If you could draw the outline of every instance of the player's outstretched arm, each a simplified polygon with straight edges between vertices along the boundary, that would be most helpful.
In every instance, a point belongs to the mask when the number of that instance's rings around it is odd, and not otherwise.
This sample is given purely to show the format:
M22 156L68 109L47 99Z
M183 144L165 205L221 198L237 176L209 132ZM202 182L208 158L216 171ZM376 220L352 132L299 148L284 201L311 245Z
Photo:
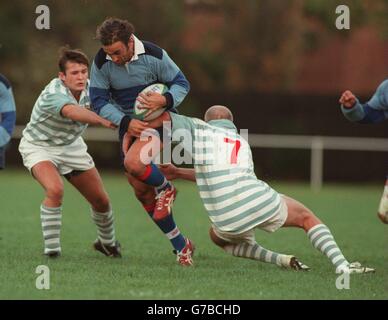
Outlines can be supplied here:
M112 122L101 117L95 113L89 110L79 106L75 105L65 105L61 110L61 114L65 117L71 119L71 120L94 125L100 125L109 128L114 129L118 127L113 123Z
M195 182L196 181L195 176L195 170L191 168L179 168L175 166L172 164L162 164L158 166L160 167L159 168L168 180L182 179Z
M388 118L388 80L386 80L377 88L376 92L368 102L362 105L357 98L350 90L346 90L341 96L339 100L341 104L341 110L345 117L349 120L353 122L364 123L378 123L383 121Z

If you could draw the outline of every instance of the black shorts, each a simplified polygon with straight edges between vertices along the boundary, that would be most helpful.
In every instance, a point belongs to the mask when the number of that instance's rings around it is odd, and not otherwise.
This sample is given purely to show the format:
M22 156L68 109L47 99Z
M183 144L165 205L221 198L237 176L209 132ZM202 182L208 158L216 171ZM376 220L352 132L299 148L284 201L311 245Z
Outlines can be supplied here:
M0 147L0 169L4 169L5 167L5 147Z
M164 142L164 148L166 143L171 144L171 132L164 132L163 128L162 126L154 129L158 132L160 140L163 142ZM127 131L121 130L119 128L119 132L120 152L121 165L124 169L125 171L124 160L125 157L122 150L123 138L126 132ZM178 113L177 109L175 108L171 108L169 111L169 112ZM134 139L133 138L132 143L136 140ZM166 141L163 141L164 139L165 136Z

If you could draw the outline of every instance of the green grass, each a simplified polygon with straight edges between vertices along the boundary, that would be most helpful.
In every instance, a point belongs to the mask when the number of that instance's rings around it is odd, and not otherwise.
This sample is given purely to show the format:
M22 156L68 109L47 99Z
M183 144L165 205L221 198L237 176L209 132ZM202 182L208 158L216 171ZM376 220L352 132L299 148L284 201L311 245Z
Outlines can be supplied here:
M39 185L24 171L2 171L0 175L0 201L1 205L0 226L0 299L388 299L388 272L387 227L379 222L375 213L383 186L326 185L320 194L313 194L305 184L271 183L279 192L287 194L305 203L330 227L338 243L349 260L356 260L377 268L377 274L351 276L350 290L337 290L335 286L336 275L330 262L312 247L303 231L295 229L282 229L273 234L257 231L257 240L263 246L281 252L294 254L313 269L307 273L299 273L280 269L275 266L230 256L212 244L208 237L209 222L193 183L178 182L179 195L174 208L176 222L183 233L193 239L197 247L194 268L183 268L177 265L169 243L152 222L135 199L131 190L123 177L117 174L102 173L104 182L114 207L117 237L123 245L123 259L110 259L91 249L91 245L97 233L90 217L88 204L67 182L63 209L62 246L62 257L50 261L42 255L42 237L40 227L39 206L44 194ZM35 288L36 266L44 264L50 267L51 290L39 290Z

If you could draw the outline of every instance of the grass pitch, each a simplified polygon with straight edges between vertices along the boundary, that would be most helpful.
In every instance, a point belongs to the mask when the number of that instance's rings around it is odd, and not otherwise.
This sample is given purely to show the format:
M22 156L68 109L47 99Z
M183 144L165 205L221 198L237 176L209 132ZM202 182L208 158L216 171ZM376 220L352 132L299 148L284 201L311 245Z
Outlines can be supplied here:
M388 299L388 226L382 224L376 217L376 210L383 185L365 186L344 186L328 185L318 194L313 194L306 184L271 183L279 192L287 194L306 204L329 226L346 257L352 261L356 260L376 268L376 274L352 275L350 281L350 290L337 290L335 284L336 276L330 262L312 247L303 231L295 229L282 229L273 234L256 231L257 240L262 246L280 252L294 254L313 269L308 273L300 273L281 269L276 266L230 256L212 244L208 237L209 221L194 184L187 182L176 182L179 192L174 208L175 219L182 232L194 241L197 248L194 268L183 268L177 265L168 240L153 223L136 200L124 177L118 174L103 173L102 176L114 208L117 237L122 244L123 259L110 259L90 248L96 236L96 230L90 217L88 203L66 182L61 238L62 246L62 256L52 261L42 255L43 243L40 224L39 207L44 194L39 185L24 171L7 170L0 173L0 299L210 299ZM50 290L36 290L35 282L38 275L35 271L38 265L47 265L50 269Z

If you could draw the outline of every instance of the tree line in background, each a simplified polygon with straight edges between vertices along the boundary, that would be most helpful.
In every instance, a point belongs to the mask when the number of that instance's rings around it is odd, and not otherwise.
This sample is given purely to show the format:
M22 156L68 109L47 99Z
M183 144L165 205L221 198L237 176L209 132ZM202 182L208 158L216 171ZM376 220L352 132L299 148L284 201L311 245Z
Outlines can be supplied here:
M66 44L84 50L92 60L100 45L94 38L96 27L108 16L115 16L127 19L135 25L136 33L140 38L154 42L167 50L186 75L191 83L193 92L227 91L232 92L256 91L275 92L292 92L299 57L304 52L318 48L334 33L339 32L335 28L335 9L340 3L351 7L351 31L366 25L374 25L383 39L388 36L388 25L386 17L388 10L388 0L360 0L346 1L322 0L245 0L241 1L227 0L168 0L164 1L120 0L111 1L101 0L73 0L39 1L7 0L0 3L0 72L7 76L13 83L18 110L18 123L27 123L34 102L45 84L57 74L56 60L59 47ZM36 7L45 3L50 9L50 30L39 30L35 29ZM196 110L195 103L188 94L187 102ZM345 42L350 32L341 32Z

